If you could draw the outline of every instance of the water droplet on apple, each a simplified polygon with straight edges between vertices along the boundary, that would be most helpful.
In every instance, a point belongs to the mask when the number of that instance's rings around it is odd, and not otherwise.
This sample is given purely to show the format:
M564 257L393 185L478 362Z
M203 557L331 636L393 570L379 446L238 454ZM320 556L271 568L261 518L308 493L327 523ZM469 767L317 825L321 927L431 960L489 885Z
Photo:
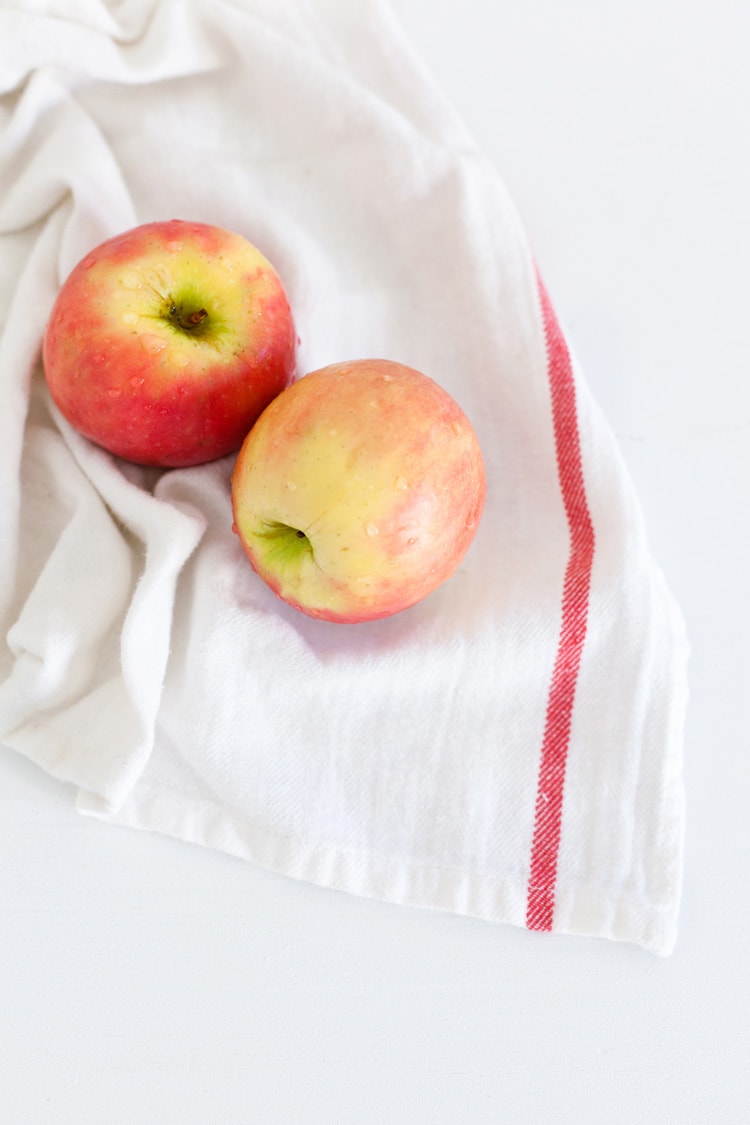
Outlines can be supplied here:
M408 488L408 482L405 477L401 476L396 479L396 485L397 489L406 491Z
M88 270L92 268L96 263L96 259L93 257L86 257L81 264L84 270Z
M129 380L131 386L136 387L143 385L144 381L144 377L134 376Z
M382 375L382 380L386 382L390 382L394 381L394 376L389 374L386 374Z
M182 250L183 244L181 240L169 240L166 245L169 250L174 252L178 252Z
M458 420L452 420L451 427L455 435L460 436L462 432L462 426Z
M121 283L123 287L129 290L135 290L142 287L141 279L139 274L133 271L126 271L121 278Z
M407 540L407 545L413 545L418 541L417 537L409 537Z
M122 393L121 388L113 387L108 390L109 397L114 398L119 398Z
M165 340L155 334L149 333L144 333L140 338L141 345L148 354L152 355L156 355L163 351L167 345Z
M128 312L122 315L122 319L123 323L130 325L135 325L139 322L139 317L136 313Z
M288 490L292 491L296 490L296 483L291 481L287 481L286 486Z
M475 519L471 516L466 519L465 525L465 529L469 530L473 529L475 525Z
M239 534L238 529L236 522L233 522L231 526L231 531L235 534Z
M379 534L379 528L377 524L371 522L366 525L365 531L366 530L367 537L374 538Z
M105 360L105 355L101 353L96 353L93 357L93 362L98 365L101 365Z

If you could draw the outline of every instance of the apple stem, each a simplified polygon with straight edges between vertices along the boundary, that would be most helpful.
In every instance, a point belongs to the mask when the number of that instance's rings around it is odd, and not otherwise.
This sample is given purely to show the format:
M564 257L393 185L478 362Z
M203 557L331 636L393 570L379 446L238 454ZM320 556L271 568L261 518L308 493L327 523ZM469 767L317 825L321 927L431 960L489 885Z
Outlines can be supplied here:
M202 323L208 315L207 309L203 308L184 313L176 304L172 304L169 309L169 317L175 325L186 331L190 331Z

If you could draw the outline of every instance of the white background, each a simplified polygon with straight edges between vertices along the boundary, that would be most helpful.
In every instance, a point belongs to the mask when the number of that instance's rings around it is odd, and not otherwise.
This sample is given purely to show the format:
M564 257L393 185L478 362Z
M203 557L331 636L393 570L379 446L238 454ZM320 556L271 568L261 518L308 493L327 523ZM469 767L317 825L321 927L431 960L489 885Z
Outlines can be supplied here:
M499 169L524 219L544 277L592 391L612 423L641 498L654 552L686 614L692 647L685 769L688 806L685 882L678 946L669 960L603 941L554 937L364 901L286 880L220 854L82 818L73 809L73 793L9 751L0 751L0 1117L6 1124L292 1125L601 1123L680 1125L750 1121L750 847L747 647L750 567L750 372L749 368L750 154L748 143L750 10L745 0L459 0L392 0L395 11L435 77Z

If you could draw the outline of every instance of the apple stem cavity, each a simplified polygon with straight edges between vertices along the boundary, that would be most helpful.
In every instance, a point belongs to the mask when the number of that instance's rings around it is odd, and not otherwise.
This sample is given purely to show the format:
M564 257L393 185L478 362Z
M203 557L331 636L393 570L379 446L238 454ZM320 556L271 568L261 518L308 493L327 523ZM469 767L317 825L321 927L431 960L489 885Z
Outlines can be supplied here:
M180 301L168 296L164 317L172 326L180 331L192 336L201 336L212 330L211 322L207 309L199 305L194 301Z
M256 530L256 537L264 540L267 544L266 557L273 560L273 564L282 569L288 565L296 570L302 557L308 556L315 560L312 545L306 533L302 530L281 522L268 520L263 527Z

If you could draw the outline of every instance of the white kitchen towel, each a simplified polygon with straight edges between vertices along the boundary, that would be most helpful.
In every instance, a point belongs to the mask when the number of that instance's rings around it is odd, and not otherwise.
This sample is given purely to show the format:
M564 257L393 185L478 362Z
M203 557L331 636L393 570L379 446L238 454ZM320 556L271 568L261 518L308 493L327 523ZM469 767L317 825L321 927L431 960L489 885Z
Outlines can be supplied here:
M167 833L327 887L526 927L625 940L667 954L675 944L683 845L682 745L687 653L682 618L648 549L640 509L611 433L574 364L513 206L493 169L419 64L388 6L378 0L89 0L10 3L0 7L0 463L1 545L0 740L79 789L79 809L110 821ZM314 621L279 602L252 572L230 527L230 457L198 468L160 472L121 463L73 432L51 405L41 370L40 342L56 291L75 263L98 242L137 223L175 216L233 228L258 245L283 277L298 324L300 374L333 361L368 356L391 358L426 371L455 397L476 428L488 468L488 500L477 538L453 578L416 607L383 621L350 626Z

